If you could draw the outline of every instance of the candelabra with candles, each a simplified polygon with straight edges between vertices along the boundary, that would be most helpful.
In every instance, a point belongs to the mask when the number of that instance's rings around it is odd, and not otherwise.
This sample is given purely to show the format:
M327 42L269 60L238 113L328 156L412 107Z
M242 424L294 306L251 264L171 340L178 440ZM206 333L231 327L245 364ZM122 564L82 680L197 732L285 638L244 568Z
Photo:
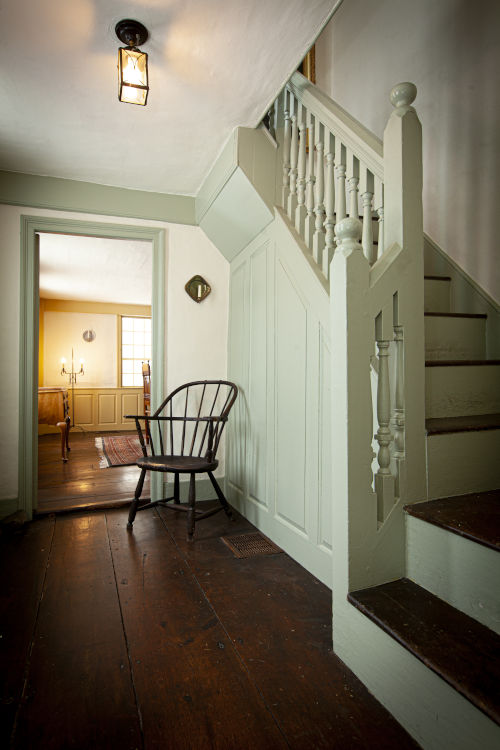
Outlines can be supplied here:
M74 426L74 387L77 381L77 376L81 376L85 374L84 371L84 362L83 358L80 358L80 367L79 371L75 371L74 366L74 352L72 347L71 360L71 370L67 371L65 367L66 363L66 359L63 357L61 360L61 375L68 375L68 382L71 387L72 397L72 415L71 426Z

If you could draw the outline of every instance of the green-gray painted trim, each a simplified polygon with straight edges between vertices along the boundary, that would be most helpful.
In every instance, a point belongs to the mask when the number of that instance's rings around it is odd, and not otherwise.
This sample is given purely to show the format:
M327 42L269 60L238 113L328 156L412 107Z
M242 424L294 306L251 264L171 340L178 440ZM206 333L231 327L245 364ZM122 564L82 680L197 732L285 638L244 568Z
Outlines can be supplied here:
M14 172L0 171L0 203L21 206L104 215L109 215L153 221L160 221L191 225L196 225L194 197L153 192L109 186L62 178L27 174Z
M199 189L195 199L195 207L196 223L199 225L205 215L236 169L238 164L237 150L238 146L237 133L236 127L229 136L220 153L204 179Z
M38 368L39 260L37 237L38 233L52 233L150 241L152 245L153 272L152 277L152 360L161 364L152 380L152 405L161 403L164 385L165 296L165 230L152 227L114 224L23 215L20 220L21 225L20 296L19 397L19 433L18 508L25 511L30 519L36 503L37 491L37 456L38 450L37 417ZM152 488L153 497L159 497L159 483Z

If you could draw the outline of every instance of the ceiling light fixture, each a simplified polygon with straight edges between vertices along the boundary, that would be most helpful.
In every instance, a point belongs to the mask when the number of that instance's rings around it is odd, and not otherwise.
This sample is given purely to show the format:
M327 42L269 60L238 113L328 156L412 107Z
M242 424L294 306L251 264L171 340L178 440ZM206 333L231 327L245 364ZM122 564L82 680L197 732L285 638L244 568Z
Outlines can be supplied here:
M116 24L115 31L117 36L121 42L127 45L118 49L118 98L122 102L140 105L146 105L149 90L148 79L148 55L139 50L137 45L142 45L148 38L148 31L140 22L130 19L124 19Z

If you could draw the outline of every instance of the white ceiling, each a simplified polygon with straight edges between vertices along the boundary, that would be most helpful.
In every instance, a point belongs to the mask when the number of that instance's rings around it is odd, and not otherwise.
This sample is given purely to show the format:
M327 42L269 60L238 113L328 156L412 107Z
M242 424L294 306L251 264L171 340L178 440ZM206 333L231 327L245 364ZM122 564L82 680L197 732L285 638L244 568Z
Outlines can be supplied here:
M152 257L152 247L150 242L63 235L43 233L40 237L40 297L50 299L68 299L72 300L151 305Z
M336 0L103 0L2 0L0 7L1 44L0 49L0 169L60 177L152 191L194 195L235 126L256 127L270 102L296 67L337 5ZM118 20L132 17L144 23L151 35L141 49L149 54L150 90L147 107L118 103L116 62L119 43L113 30Z

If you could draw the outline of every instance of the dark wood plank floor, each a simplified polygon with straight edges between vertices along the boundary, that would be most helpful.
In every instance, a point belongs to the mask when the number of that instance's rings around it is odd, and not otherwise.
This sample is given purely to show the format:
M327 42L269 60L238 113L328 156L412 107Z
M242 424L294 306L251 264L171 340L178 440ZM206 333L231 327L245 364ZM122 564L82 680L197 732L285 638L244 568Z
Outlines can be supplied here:
M185 541L185 517L167 510L139 512L132 534L126 531L126 509L46 516L0 538L0 563L6 575L0 593L4 624L0 641L0 669L8 678L3 688L0 743L13 748L171 748L177 750L307 748L412 748L417 746L331 651L331 592L285 554L237 559L221 540L220 535L245 533L254 528L239 516L231 523L222 513L197 524L194 544Z
M95 445L95 438L104 434L122 434L118 432L112 433L104 433L80 432L75 429L70 432L70 451L67 463L61 461L60 435L47 435L39 437L38 448L38 502L37 513L48 513L69 510L119 506L131 502L140 471L136 466L118 466L102 469L99 465L99 458ZM143 490L144 496L149 495L149 477Z

